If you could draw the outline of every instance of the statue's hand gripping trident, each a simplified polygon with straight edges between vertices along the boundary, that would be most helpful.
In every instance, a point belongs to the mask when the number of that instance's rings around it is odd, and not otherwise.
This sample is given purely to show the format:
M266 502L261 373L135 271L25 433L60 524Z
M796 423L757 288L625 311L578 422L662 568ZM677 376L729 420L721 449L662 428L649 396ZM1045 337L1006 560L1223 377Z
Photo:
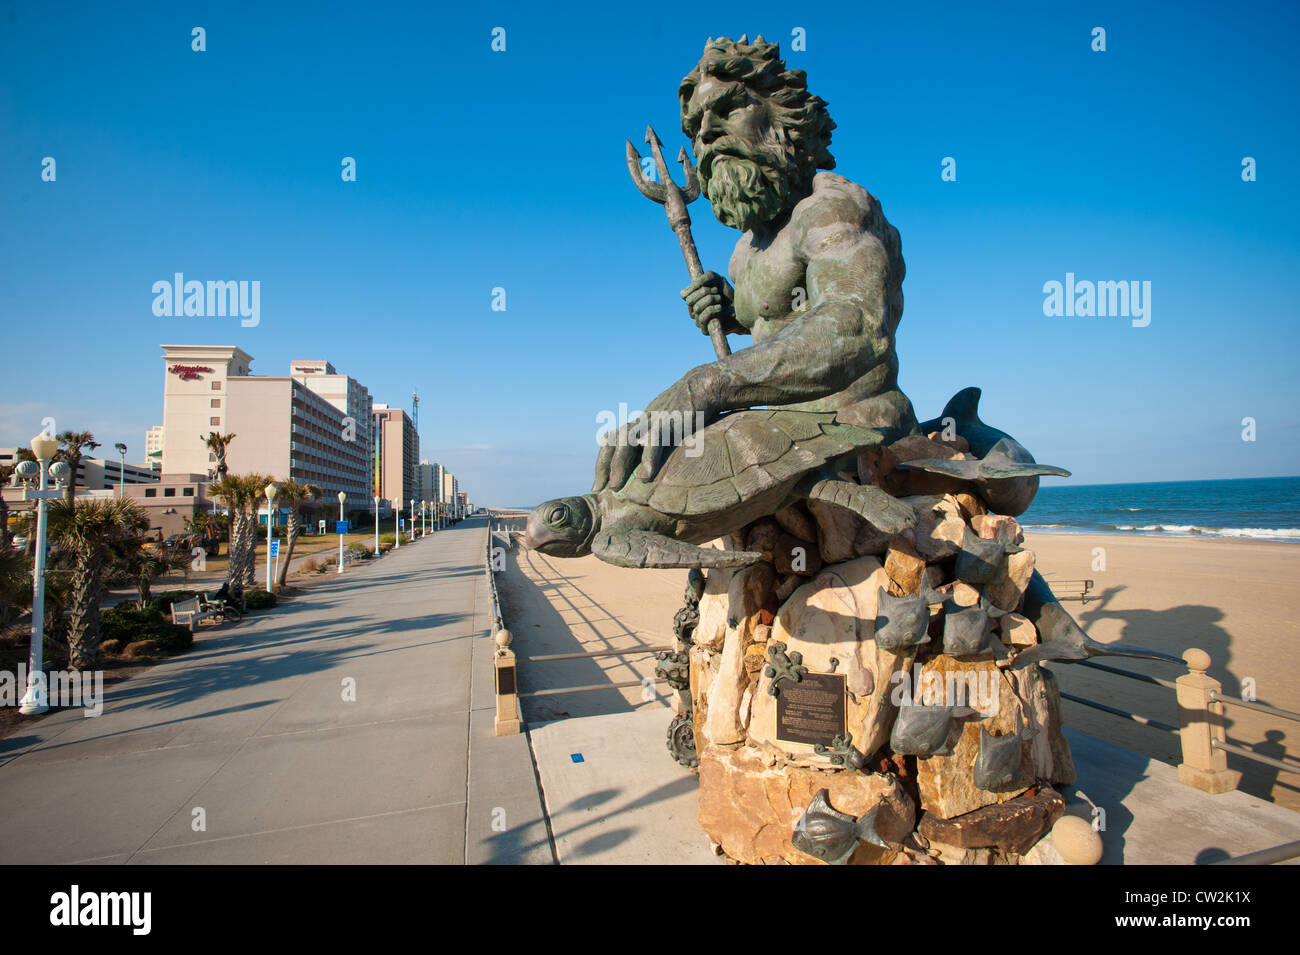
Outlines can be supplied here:
M685 148L681 148L677 160L683 166L686 182L685 190L678 187L671 177L662 153L660 141L652 128L648 126L645 139L652 151L659 182L649 181L644 175L641 156L629 140L626 147L627 165L633 181L642 194L665 207L670 226L676 234L692 280L697 280L704 274L691 232L691 221L686 206L700 196L700 187L696 171ZM711 317L706 326L718 358L723 358L731 354L720 317Z

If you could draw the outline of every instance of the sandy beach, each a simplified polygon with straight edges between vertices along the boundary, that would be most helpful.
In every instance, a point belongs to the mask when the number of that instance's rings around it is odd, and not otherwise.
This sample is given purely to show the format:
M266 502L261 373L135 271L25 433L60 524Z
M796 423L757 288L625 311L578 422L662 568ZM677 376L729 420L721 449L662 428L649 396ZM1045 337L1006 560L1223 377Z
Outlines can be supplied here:
M1300 637L1300 545L1247 540L1036 533L1025 541L1037 554L1037 566L1049 581L1093 580L1091 599L1064 603L1096 641L1123 641L1178 655L1191 646L1206 650L1214 661L1211 673L1230 695L1240 695L1243 680L1253 677L1258 701L1300 712L1300 664L1289 653ZM560 560L517 549L499 581L505 616L521 656L670 644L673 615L681 605L686 571L620 569L591 558ZM1173 691L1078 667L1055 664L1064 691L1176 725L1177 711ZM521 690L640 679L653 674L653 655L520 665ZM1169 763L1178 763L1179 744L1176 736L1066 701L1066 724ZM639 687L525 699L525 718L531 722L665 705L663 693L647 701ZM1266 756L1300 761L1300 725L1238 708L1228 710L1228 738ZM1244 772L1240 789L1300 811L1300 778L1229 756L1229 765ZM1170 680L1181 674L1179 667L1152 661L1122 660L1114 665ZM1097 567L1095 548L1104 549L1104 570Z

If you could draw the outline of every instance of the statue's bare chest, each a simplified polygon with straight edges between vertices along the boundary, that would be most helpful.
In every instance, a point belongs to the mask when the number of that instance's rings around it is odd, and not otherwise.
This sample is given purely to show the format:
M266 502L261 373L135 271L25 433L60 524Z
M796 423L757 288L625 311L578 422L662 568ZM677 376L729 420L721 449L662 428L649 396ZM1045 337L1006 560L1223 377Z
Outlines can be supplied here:
M734 306L738 323L751 330L756 342L773 334L803 306L807 297L804 284L806 265L795 253L787 237L779 233L771 244L763 248L754 247L749 238L743 239L734 252L730 266L732 280L735 290Z

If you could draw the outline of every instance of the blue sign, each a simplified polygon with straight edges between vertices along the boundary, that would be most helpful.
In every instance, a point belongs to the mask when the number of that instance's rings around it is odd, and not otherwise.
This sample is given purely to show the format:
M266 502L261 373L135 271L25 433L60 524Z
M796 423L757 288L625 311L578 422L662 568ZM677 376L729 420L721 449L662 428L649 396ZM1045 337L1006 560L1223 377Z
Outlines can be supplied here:
M275 539L273 538L270 543L270 557L274 558L278 557L279 547L280 543L279 539Z
M404 519L400 519L399 523L400 523L401 528L404 529L406 524L406 520Z
M345 520L336 521L336 532L341 535L348 533L349 526L349 522Z

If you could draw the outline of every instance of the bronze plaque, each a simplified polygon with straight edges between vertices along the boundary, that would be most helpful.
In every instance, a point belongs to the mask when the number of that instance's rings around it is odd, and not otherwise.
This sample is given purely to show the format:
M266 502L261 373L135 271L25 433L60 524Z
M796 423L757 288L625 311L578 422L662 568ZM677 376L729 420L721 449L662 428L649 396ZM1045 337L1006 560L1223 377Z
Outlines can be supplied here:
M778 683L776 739L783 741L831 745L834 737L845 735L845 709L846 687L844 674L818 673L808 672L798 684L786 678Z
M515 672L515 667L510 666L497 668L497 695L503 695L512 694L516 692Z

